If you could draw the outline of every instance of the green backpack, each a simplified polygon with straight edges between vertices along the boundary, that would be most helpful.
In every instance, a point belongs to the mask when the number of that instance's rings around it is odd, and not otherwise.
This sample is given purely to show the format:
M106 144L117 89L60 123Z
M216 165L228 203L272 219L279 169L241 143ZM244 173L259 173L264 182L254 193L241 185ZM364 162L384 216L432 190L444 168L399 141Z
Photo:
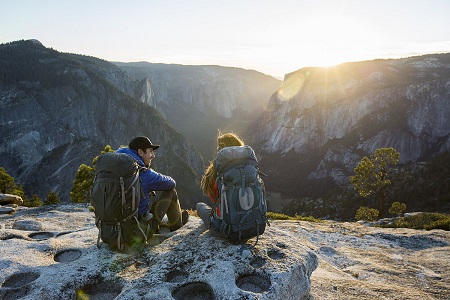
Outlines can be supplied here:
M259 175L263 174L259 171L258 164L254 151L250 146L235 146L221 149L216 156L215 165L217 172L217 186L219 190L220 200L216 205L220 206L221 217L214 216L211 220L211 227L220 233L233 243L241 243L246 241L251 238L256 237L256 244L260 235L264 233L267 221L266 213L267 213L266 195L263 181Z
M139 224L138 217L138 211L141 191L139 175L140 167L131 155L123 153L106 153L99 156L96 165L96 172L92 189L91 190L91 203L94 207L95 211L96 226L98 227L99 231L97 246L100 247L100 240L108 244L112 249L122 251L126 248L126 245L131 245L147 241L147 235L142 229Z

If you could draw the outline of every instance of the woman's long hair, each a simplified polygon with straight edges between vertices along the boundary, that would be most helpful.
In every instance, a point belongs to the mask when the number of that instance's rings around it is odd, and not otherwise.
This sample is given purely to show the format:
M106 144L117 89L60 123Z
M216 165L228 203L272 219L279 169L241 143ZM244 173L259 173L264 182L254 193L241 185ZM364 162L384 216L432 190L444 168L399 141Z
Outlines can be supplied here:
M212 188L217 176L215 167L214 166L214 159L206 169L201 181L201 186L200 184L202 190L205 195L212 194ZM240 137L233 133L229 133L221 134L219 131L219 135L217 141L218 145L217 150L218 151L223 148L227 147L236 146L245 146L244 141Z

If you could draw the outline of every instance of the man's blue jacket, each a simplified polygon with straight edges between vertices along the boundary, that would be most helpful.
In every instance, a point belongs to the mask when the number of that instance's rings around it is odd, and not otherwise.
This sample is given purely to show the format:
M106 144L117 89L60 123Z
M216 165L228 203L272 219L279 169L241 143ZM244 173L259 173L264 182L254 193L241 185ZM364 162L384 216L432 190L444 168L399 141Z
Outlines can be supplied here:
M149 204L151 191L160 191L171 190L175 188L176 184L175 180L169 176L161 174L145 166L141 158L136 151L128 147L116 149L116 153L124 153L132 155L136 160L139 165L146 168L146 169L140 171L141 188L143 189L144 195L141 194L138 215L141 216L146 212Z

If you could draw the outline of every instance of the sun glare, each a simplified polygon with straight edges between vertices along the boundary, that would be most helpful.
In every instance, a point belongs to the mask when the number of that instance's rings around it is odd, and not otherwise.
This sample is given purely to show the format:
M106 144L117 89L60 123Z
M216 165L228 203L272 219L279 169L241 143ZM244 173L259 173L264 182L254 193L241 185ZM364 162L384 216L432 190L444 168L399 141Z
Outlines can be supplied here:
M302 88L304 84L306 79L305 74L297 72L285 79L282 85L277 92L278 98L279 99L283 101L289 101L296 95L297 95Z
M322 15L299 21L293 26L297 26L296 32L300 33L298 37L290 41L287 56L289 56L293 66L328 67L334 66L341 63L362 60L366 59L371 56L379 49L377 44L380 40L376 28L360 20L354 20L340 16L328 16ZM282 101L289 101L295 97L301 90L307 79L309 70L305 73L301 72L296 72L285 78L283 84L277 92L278 99Z
M314 17L297 24L301 34L292 45L295 50L290 53L292 61L297 65L318 66L322 67L327 66L331 66L345 62L363 59L369 54L374 51L374 43L370 41L375 40L376 33L372 30L364 27L364 23L353 21L348 18L337 16L322 16L320 17ZM302 53L301 57L297 53Z

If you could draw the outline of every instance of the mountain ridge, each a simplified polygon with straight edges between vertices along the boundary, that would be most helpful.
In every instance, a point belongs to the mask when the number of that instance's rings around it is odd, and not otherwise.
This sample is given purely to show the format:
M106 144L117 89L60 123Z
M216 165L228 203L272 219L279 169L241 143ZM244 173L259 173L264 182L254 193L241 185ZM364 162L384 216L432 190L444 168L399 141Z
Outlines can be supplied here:
M127 143L131 136L145 134L168 149L168 156L161 150L155 163L158 170L174 176L188 199L181 204L191 206L205 197L199 192L199 181L206 161L215 157L217 130L237 132L254 148L260 162L261 170L269 175L265 180L271 204L279 200L273 195L279 194L283 200L298 200L304 197L318 197L328 208L314 216L327 218L339 216L329 213L329 209L343 204L335 199L323 200L324 194L335 193L334 188L348 185L348 179L359 160L379 147L393 147L400 151L401 166L428 160L434 156L449 152L449 128L450 54L433 54L416 57L348 63L328 68L304 68L286 75L283 83L258 72L217 66L187 66L144 63L112 63L94 57L62 53L32 41L21 41L22 48L10 51L18 42L0 45L0 83L1 99L0 134L5 138L0 148L3 166L32 192L41 194L53 187L66 196L71 184L65 172L72 173L80 163L88 163L108 144L115 148ZM354 206L365 202L350 196ZM252 90L265 86L251 99ZM347 191L338 191L340 197L347 197ZM354 207L345 206L350 215ZM135 130L131 123L142 129ZM311 212L298 210L293 213Z
M183 206L193 206L202 196L197 188L204 161L191 144L168 124L155 109L138 101L126 93L132 91L135 83L126 77L126 73L111 63L93 58L61 53L38 44L25 41L0 46L0 57L4 63L0 67L0 87L2 94L0 105L2 112L0 119L0 133L3 139L0 151L2 158L2 166L23 185L28 193L41 195L47 191L54 190L66 201L77 169L81 163L91 164L92 160L108 143L114 149L125 144L134 136L146 135L163 144L154 165L161 173L169 172L177 181L180 195L184 197ZM11 72L12 66L16 66L14 76Z
M254 128L256 135L253 140L262 158L261 164L265 166L268 174L267 186L270 191L284 193L285 198L315 197L320 191L322 197L331 192L333 187L349 185L349 176L353 174L353 170L362 157L371 155L377 148L394 147L400 154L400 165L406 165L428 160L433 157L449 152L450 146L450 54L437 54L393 60L378 60L363 62L349 63L327 68L304 68L287 75L282 87L271 98L267 110Z
M212 160L215 153L217 132L218 128L224 132L231 131L236 132L245 137L251 135L249 128L259 117L263 113L267 100L274 91L280 86L281 82L272 77L253 70L245 70L237 68L214 66L195 66L156 64L146 62L132 63L119 63L115 63L126 71L136 80L146 80L151 90L145 98L148 104L156 108L167 120L172 125L197 146L197 148L205 159Z

